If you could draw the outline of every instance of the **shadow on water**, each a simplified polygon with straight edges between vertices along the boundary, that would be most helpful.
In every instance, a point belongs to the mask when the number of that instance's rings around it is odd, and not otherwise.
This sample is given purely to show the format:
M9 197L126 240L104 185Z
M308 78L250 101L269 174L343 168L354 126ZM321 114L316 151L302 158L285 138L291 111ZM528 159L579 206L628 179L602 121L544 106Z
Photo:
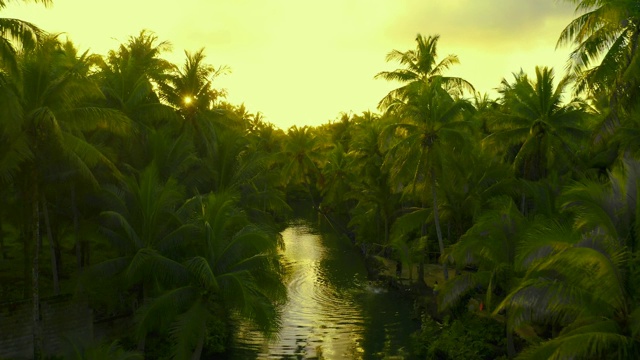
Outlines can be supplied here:
M282 309L282 326L277 340L270 342L265 340L255 331L241 327L234 347L230 353L231 359L380 359L391 356L408 359L409 335L417 329L418 323L412 320L412 303L395 292L371 284L367 281L365 264L361 256L346 238L329 231L318 231L317 227L302 221L292 223L282 233L285 245L283 256L288 268L287 282L288 298Z

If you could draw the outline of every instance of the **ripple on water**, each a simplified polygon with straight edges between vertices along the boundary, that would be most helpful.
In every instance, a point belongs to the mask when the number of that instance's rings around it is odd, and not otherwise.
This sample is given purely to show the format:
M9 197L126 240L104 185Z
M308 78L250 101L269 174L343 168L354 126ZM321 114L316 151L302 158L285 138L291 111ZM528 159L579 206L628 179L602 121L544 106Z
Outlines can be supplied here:
M282 326L276 341L267 342L256 332L244 328L238 333L236 349L248 351L254 355L241 354L239 358L278 359L285 358L316 358L320 355L328 359L362 359L364 352L363 346L365 327L371 316L363 314L360 296L376 296L376 290L363 285L362 275L331 267L349 261L349 254L339 250L335 253L345 258L330 258L330 249L325 248L320 235L314 234L305 225L297 225L287 229L282 233L285 244L284 257L288 270L287 281L288 299L282 308ZM394 332L402 324L398 322L385 324L385 332Z

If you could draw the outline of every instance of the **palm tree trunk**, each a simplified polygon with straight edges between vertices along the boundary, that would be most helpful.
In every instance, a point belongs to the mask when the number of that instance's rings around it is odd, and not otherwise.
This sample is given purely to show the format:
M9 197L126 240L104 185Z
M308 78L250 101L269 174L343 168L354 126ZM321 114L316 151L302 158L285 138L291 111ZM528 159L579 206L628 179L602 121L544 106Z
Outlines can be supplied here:
M7 253L5 245L4 236L4 232L2 228L2 224L1 217L0 218L0 251L2 254L2 259L5 260L7 259Z
M426 284L424 275L425 269L425 262L424 257L422 257L419 262L417 270L418 271L417 278L418 285L419 285L421 289Z
M514 358L516 354L514 341L513 332L509 330L508 326L506 324L505 326L506 330L507 342L507 355L509 359L513 359Z
M201 359L202 350L204 345L205 335L204 331L207 329L203 329L203 331L199 337L198 342L191 359L193 360L197 360Z
M32 239L35 246L32 267L32 311L33 351L34 359L41 359L43 355L43 342L41 316L40 311L39 276L39 255L41 246L40 229L40 223L38 193L38 185L34 183L32 191Z
M389 231L389 221L385 214L384 219L384 242L386 247L389 243L389 239L390 235Z
M24 224L21 231L21 237L23 240L23 277L24 281L23 292L23 299L29 299L31 295L31 273L32 268L31 249L32 238L31 231L32 226L28 224ZM26 217L30 219L30 215L27 214Z
M433 202L433 209L434 219L438 241L439 249L441 257L444 253L444 247L441 229L440 224L439 211L437 201L436 182L435 175L432 168L430 172L430 178L432 194ZM443 261L443 273L445 281L449 279L448 272L447 261Z
M71 192L71 202L73 221L74 232L75 244L75 249L77 265L78 269L81 270L83 265L82 256L83 251L79 233L78 213L76 205L76 193L74 185L72 185Z
M147 305L150 300L149 299L148 289L148 285L145 284L145 280L141 285L142 299L142 303L138 306L141 307ZM145 329L144 333L142 333L137 345L137 351L138 351L144 355L145 351L146 343L147 330Z
M424 279L425 261L425 257L427 257L429 253L427 253L422 256L421 256L419 261L418 268L417 280L420 287L422 287L427 284L426 283ZM421 237L423 238L426 236L427 232L427 226L426 222L422 224L421 229ZM423 206L424 208L424 203Z
M52 274L53 278L54 294L58 296L60 292L59 283L59 279L57 259L54 244L51 228L46 197L44 192L41 197L42 206L45 223L49 245L50 254L51 258Z
M319 208L317 205L314 197L312 191L310 184L306 181L304 181L304 185L306 185L306 188L309 194L310 199L313 207L314 209L319 210Z
M0 251L2 254L2 259L5 260L7 259L7 248L5 247L4 240L4 232L2 229L2 219L0 216Z

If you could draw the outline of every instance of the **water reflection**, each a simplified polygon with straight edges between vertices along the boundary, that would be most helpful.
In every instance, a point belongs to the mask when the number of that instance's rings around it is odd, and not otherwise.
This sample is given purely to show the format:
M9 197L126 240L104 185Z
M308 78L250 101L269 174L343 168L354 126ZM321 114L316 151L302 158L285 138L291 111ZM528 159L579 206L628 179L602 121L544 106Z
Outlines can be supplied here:
M396 353L398 348L404 346L414 326L408 321L410 305L393 297L382 288L367 284L363 261L348 243L339 238L315 233L313 229L304 223L298 223L288 228L282 233L285 246L283 255L287 268L288 300L282 309L282 328L276 341L265 341L257 332L246 329L239 334L234 358L281 359L357 359L382 358L386 354Z

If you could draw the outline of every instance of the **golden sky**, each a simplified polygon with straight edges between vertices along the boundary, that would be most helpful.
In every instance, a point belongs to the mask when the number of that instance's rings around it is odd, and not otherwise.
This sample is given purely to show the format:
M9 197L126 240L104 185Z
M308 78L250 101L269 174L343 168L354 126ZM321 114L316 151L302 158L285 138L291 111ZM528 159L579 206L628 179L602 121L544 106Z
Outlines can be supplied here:
M177 1L155 0L55 0L52 7L16 1L0 13L1 17L14 17L32 22L49 32L64 32L82 49L90 48L95 53L103 54L147 28L173 45L173 52L165 57L177 64L183 63L184 50L194 51L204 46L209 64L230 66L232 72L219 79L216 86L228 90L228 100L236 105L244 102L250 112L262 112L267 120L284 129L292 125L318 125L338 118L340 112L355 113L376 109L377 102L398 84L372 79L377 72L396 69L395 64L385 62L385 56L392 48L404 51L414 48L416 33L425 35L440 34L439 55L457 54L461 62L448 73L468 79L480 92L492 92L502 79L523 68L532 73L536 65L555 67L558 77L562 74L570 48L554 49L559 33L574 17L573 7L559 0L321 0L185 0Z

